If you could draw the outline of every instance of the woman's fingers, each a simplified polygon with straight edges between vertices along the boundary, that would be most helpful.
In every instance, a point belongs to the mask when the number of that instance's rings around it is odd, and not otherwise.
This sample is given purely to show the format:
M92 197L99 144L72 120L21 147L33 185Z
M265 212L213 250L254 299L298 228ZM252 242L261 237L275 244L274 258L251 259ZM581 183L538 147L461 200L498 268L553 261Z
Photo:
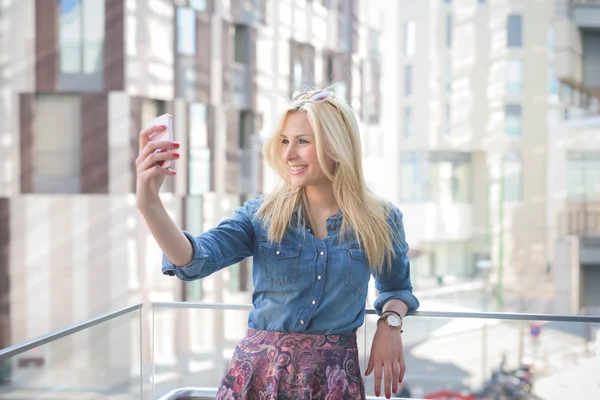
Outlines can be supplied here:
M388 399L391 397L391 390L392 384L393 370L392 363L388 362L384 364L384 388L385 394Z
M158 164L160 167L166 161L175 160L180 158L180 154L175 152L167 151L165 152L157 152L159 153L154 152L149 155L140 161L137 167L139 171L143 171L149 169Z
M170 141L151 141L142 149L141 149L138 157L136 160L136 167L140 164L148 157L159 150L170 151L179 149L180 146L179 143Z
M163 168L157 165L156 165L152 167L144 171L144 172L140 177L140 182L149 181L152 177L162 175L167 175L171 176L176 174L176 172L170 168Z
M392 389L392 394L395 394L398 390L399 379L400 371L400 365L398 362L394 361L393 363L392 361L392 386L391 391Z
M157 126L153 126L141 131L139 135L139 148L140 152L144 149L151 140L150 141L151 134L163 131L167 127L164 125L159 125Z
M404 379L406 369L406 365L404 361L403 357L399 359L399 371L398 382L401 383Z
M381 391L382 369L382 365L380 364L375 364L374 369L373 367L374 373L374 387L375 395L379 398Z

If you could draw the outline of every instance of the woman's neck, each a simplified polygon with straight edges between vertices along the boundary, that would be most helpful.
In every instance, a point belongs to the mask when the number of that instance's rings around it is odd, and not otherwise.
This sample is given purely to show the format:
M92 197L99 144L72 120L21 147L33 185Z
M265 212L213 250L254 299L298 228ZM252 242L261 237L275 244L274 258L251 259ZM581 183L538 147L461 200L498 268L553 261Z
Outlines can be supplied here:
M314 216L315 212L320 213L324 211L329 216L333 215L338 212L339 206L335 198L332 185L328 185L324 187L320 187L308 186L304 188L309 210Z

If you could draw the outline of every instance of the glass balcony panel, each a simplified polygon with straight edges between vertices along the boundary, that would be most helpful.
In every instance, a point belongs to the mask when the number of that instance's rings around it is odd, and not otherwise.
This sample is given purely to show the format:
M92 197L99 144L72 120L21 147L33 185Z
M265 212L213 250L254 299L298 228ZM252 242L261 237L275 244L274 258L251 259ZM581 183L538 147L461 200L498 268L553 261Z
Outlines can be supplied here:
M4 359L0 355L0 399L62 398L67 399L101 399L137 400L142 398L142 378L140 308L125 314L24 352Z

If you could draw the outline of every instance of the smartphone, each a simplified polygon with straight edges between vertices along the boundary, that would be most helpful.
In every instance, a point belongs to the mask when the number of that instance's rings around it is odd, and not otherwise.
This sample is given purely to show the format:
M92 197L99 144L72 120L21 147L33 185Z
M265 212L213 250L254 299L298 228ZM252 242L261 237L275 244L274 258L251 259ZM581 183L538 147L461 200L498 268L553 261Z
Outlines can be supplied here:
M159 132L155 132L149 136L150 141L174 141L172 118L171 114L166 113L154 119L150 124L150 126L154 126L165 125L167 128ZM174 160L169 160L162 163L161 167L166 168L171 168L174 164ZM157 153L165 151L167 149L159 149L154 152Z

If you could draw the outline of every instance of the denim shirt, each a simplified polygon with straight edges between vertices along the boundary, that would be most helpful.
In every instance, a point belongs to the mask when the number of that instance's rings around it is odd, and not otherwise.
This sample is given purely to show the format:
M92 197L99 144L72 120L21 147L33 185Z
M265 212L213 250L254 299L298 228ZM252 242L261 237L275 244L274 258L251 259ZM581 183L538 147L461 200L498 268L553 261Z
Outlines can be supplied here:
M343 217L341 211L327 219L328 238L320 239L313 234L310 228L305 228L299 223L288 229L280 244L267 241L267 232L260 221L253 218L262 201L260 196L248 201L236 211L231 218L223 220L219 225L196 237L184 231L193 246L193 260L187 265L177 268L163 255L162 272L167 275L175 276L185 281L200 279L248 257L253 256L253 277L254 289L252 300L254 307L249 316L249 327L262 330L303 333L332 334L352 334L364 323L367 290L372 271L368 264L365 251L360 248L352 234L340 244L339 231ZM391 268L380 274L373 274L376 288L380 293L373 305L379 315L385 303L391 299L403 300L411 313L418 308L419 302L412 292L406 242L401 212L393 205L388 221L397 231L399 239L394 247L396 253Z

